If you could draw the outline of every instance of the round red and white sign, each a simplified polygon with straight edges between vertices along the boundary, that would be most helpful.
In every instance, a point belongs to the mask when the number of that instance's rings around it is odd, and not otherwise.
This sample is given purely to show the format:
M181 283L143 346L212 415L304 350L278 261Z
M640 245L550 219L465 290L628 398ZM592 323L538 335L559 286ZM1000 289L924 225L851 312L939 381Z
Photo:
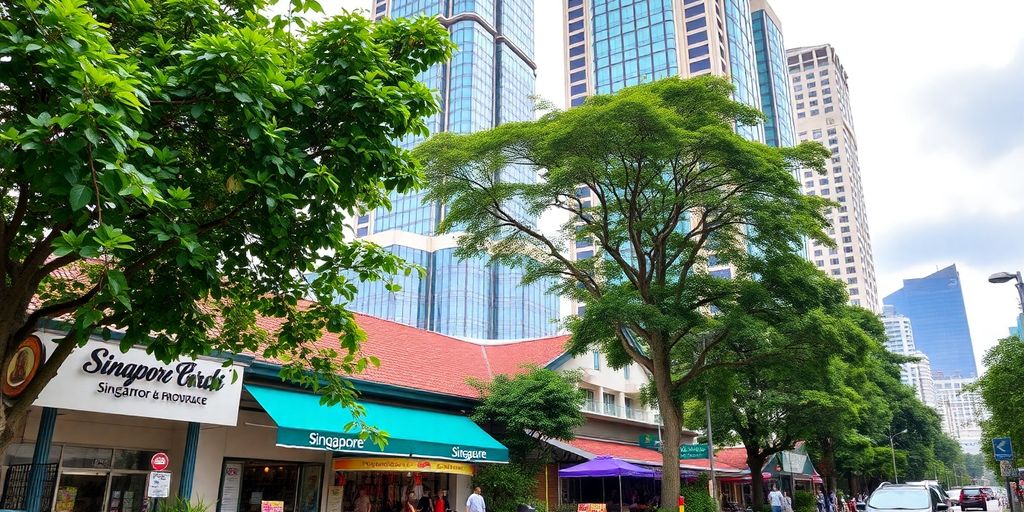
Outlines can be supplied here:
M151 466L154 471L162 471L166 469L169 465L169 458L167 454L163 452L157 452L152 456L151 461Z

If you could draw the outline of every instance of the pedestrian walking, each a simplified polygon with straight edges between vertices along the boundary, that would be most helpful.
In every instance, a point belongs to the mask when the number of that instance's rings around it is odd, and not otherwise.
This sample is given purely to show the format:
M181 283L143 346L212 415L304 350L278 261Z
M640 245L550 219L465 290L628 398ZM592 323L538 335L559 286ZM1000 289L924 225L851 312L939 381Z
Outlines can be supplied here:
M774 485L771 492L770 492L768 497L772 512L783 512L783 509L785 498L782 492Z
M466 512L486 512L486 504L481 492L481 488L477 486L473 488L473 492L468 499L466 505Z
M825 496L820 490L816 490L816 506L817 512L826 512L825 505Z
M792 498L787 491L785 492L783 502L783 512L793 512Z

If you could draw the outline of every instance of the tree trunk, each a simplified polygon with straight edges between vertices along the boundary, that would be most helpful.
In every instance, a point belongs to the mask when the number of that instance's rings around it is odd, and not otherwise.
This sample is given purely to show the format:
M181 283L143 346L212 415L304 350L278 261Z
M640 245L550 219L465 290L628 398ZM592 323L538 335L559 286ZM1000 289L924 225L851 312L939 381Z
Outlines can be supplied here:
M682 420L682 406L677 402L672 388L671 371L666 355L652 358L655 368L653 375L659 409L663 424L661 444L662 452L661 508L673 510L677 507L677 501L680 494L679 449L681 442Z
M822 451L822 459L820 463L822 478L826 489L826 493L830 493L835 487L835 460L834 445L831 438L820 439L820 444Z
M746 462L750 471L751 479L751 489L752 507L755 512L760 512L764 503L764 488L762 475L762 470L767 458L756 450L748 449Z

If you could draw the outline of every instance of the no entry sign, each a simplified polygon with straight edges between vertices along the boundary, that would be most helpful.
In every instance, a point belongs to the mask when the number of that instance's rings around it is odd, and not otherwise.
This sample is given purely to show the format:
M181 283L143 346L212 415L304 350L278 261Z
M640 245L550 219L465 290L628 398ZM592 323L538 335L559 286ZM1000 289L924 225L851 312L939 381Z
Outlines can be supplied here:
M156 452L151 458L151 466L152 470L157 471L162 471L166 469L169 465L169 458L167 454L163 452Z

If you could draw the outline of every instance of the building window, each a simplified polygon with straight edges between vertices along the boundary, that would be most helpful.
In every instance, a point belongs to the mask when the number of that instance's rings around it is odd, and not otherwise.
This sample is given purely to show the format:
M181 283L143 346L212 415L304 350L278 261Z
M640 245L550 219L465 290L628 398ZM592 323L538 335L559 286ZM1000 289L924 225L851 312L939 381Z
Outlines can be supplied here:
M605 414L610 415L617 416L617 413L615 403L615 395L607 393L603 394L603 406Z
M368 227L364 226L362 226L357 228L357 236L362 237L363 237L368 235Z
M630 365L627 364L623 369L623 373L625 381L630 379Z
M592 350L593 362L593 369L596 370L600 370L600 352L596 350L594 350L593 352Z

